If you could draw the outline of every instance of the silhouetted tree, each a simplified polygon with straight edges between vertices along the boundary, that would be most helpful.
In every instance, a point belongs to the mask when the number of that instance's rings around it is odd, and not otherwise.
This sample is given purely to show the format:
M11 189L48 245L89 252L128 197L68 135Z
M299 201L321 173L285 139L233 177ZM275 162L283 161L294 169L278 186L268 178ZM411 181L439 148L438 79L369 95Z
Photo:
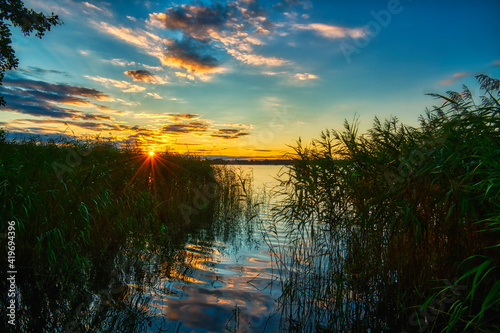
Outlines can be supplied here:
M36 37L42 38L45 32L50 30L51 27L62 23L58 16L53 13L48 17L41 12L37 14L33 9L29 9L25 7L23 2L19 0L0 0L0 86L6 72L4 71L17 68L19 61L15 56L15 52L11 45L12 44L10 26L19 27L25 36L27 36L34 32ZM2 96L0 96L0 105L6 105Z

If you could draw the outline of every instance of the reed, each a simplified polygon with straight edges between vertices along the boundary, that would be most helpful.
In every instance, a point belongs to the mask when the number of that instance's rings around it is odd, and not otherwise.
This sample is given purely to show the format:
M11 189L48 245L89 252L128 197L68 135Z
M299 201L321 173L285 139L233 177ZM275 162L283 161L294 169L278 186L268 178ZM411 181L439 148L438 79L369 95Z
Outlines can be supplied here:
M97 139L84 140L63 138L52 140L43 140L39 137L14 140L6 140L6 132L2 131L0 138L0 220L16 222L17 252L18 260L25 266L47 274L63 273L78 276L80 269L85 269L92 257L116 247L132 234L136 235L159 234L163 232L175 233L193 227L216 210L215 202L222 198L219 190L233 185L226 186L216 179L210 163L197 158L166 153L158 153L153 157L133 149L122 149L114 141ZM0 231L5 232L7 224L2 224ZM194 202L192 198L198 198L201 202Z
M288 241L282 248L275 248L277 264L281 271L285 288L280 301L288 322L284 322L284 329L305 331L336 330L352 331L417 330L445 331L460 330L496 331L500 311L499 255L500 183L500 127L499 80L479 74L478 82L484 95L477 102L465 85L463 93L449 92L445 95L435 95L443 104L430 109L420 119L420 127L405 126L394 117L382 122L376 118L373 127L365 134L359 135L357 122L344 124L344 131L325 131L307 147L299 140L294 147L293 164L285 172L287 177L281 193L282 203L275 211L276 221L287 225Z
M148 295L144 295L144 290L133 290L129 285L155 286L159 277L156 267L183 265L185 260L180 253L189 235L216 222L230 224L243 215L252 216L251 180L240 172L229 167L217 166L193 156L183 156L166 152L151 156L133 147L121 148L115 141L92 138L87 140L62 138L43 141L39 136L8 141L6 131L0 131L0 220L15 221L16 235L17 290L21 300L17 312L19 327L24 331L60 330L69 331L85 331L92 327L100 331L121 331L126 328L137 329L149 318L145 310L136 307L137 302L148 303ZM6 232L6 223L2 223L0 233ZM4 306L8 300L4 296L1 301ZM5 239L0 239L3 248ZM118 313L117 307L124 310Z

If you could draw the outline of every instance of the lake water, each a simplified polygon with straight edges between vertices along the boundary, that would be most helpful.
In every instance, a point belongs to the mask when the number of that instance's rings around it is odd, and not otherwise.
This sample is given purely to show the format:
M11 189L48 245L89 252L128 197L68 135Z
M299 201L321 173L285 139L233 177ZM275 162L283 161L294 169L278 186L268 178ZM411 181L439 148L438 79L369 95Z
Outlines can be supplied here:
M190 235L187 242L170 257L175 259L160 263L154 260L152 270L157 270L159 274L153 279L145 283L140 279L134 279L134 274L128 277L129 302L142 309L145 321L137 327L138 331L160 332L275 332L279 330L281 317L277 310L277 299L281 294L281 286L278 273L273 265L268 243L264 241L263 232L267 232L270 215L268 200L270 191L277 183L275 178L281 166L258 166L242 166L245 173L253 172L253 196L260 198L258 214L250 218L242 216L239 220L228 223L215 223Z

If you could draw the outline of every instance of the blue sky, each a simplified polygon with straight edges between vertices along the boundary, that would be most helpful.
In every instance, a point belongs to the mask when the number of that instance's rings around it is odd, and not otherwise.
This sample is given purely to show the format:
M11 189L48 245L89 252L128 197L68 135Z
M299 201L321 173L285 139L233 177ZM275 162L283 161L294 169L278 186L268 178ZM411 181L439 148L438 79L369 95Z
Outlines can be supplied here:
M146 149L168 149L205 156L280 157L299 136L307 142L325 129L341 129L344 121L359 116L362 131L370 126L375 116L382 118L396 116L405 123L416 126L418 115L437 102L424 94L459 89L465 83L475 92L474 76L483 73L498 78L500 73L500 22L497 18L500 8L499 1L302 1L298 0L270 1L243 0L233 1L116 1L35 0L25 1L26 7L59 14L65 24L53 28L42 40L32 37L24 37L14 29L13 41L20 63L18 70L7 73L1 92L8 104L0 110L0 126L12 132L54 135L63 134L112 136L118 140L135 140Z

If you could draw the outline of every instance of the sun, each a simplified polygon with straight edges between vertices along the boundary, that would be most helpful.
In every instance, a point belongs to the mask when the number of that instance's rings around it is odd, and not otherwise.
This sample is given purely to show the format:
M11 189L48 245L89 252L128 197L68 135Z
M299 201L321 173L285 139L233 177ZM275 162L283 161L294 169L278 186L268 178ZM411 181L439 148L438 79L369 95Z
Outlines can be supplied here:
M151 151L147 154L152 157L153 156L156 154L152 151Z

